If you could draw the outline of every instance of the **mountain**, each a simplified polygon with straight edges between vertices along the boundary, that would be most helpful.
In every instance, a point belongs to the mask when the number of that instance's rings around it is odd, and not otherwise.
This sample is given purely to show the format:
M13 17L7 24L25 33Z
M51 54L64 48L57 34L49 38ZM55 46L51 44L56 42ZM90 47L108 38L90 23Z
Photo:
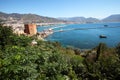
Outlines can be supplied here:
M89 17L91 18L79 17L73 17L69 18L57 18L61 20L71 21L79 23L93 23L100 22L100 20L95 18Z
M101 20L100 20L96 18L89 17L89 18L81 17L77 17L63 18L57 18L60 20L64 20L71 21L79 23L92 23L105 22L120 22L120 14L115 14L117 15L112 15L105 18Z
M91 23L106 22L120 22L120 14L112 15L105 18L101 20L100 20L96 18L88 17L90 18L80 17L76 17L64 18L60 17L62 18L56 18L58 19L55 18L47 17L34 14L25 14L13 13L9 14L1 12L0 13L0 19L6 21L8 23L17 23L15 22L23 23L57 23L61 22L72 23L70 22L75 23Z
M102 22L120 22L120 14L115 14L117 15L112 15L107 17L102 20Z
M88 18L86 18L86 23L94 23L101 22L99 19L90 17Z
M13 13L9 14L1 12L0 13L0 19L5 21L12 22L16 22L20 21L18 22L29 23L34 23L32 22L36 23L40 23L43 22L47 23L60 22L65 22L63 20L59 20L54 18L41 16L40 15L32 14L25 14Z
M77 22L85 20L85 18L83 17L73 17L69 18L57 18L61 20L73 21Z

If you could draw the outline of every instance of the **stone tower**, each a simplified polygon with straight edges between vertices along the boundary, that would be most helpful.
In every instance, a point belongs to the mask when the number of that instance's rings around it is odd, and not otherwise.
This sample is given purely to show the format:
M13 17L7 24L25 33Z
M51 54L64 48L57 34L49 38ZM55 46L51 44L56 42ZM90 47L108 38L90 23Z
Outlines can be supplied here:
M25 28L24 32L30 35L35 35L37 32L36 25L34 24L25 24L25 26L24 24Z

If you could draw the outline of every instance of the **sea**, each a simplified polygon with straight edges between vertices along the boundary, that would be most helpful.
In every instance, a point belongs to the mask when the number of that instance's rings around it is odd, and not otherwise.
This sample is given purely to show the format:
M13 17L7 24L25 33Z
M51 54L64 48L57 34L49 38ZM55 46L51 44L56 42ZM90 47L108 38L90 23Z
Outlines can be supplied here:
M54 33L45 38L46 40L51 41L56 41L62 44L62 46L68 47L67 46L76 48L85 49L91 49L96 47L100 43L104 43L109 47L116 47L120 41L120 23L90 23L88 24L63 24L44 26L39 26L37 27L37 31L40 32L42 31L50 28L53 29ZM103 35L107 37L105 38L100 38L100 35Z

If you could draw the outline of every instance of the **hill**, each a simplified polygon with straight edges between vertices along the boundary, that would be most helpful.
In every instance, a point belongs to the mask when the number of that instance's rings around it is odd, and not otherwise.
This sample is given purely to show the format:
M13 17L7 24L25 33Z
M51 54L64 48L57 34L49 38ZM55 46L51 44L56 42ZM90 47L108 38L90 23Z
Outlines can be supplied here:
M20 21L18 22L29 23L33 23L31 22L38 23L42 23L40 22L44 23L43 22L47 23L58 22L64 22L64 21L53 18L49 17L46 17L34 14L25 14L13 13L9 14L1 12L0 13L0 19L10 22L16 22Z
M120 14L115 14L117 15L112 15L107 17L102 20L102 22L120 22Z
M62 17L58 18L54 18L42 16L34 14L26 14L12 13L9 14L7 13L0 12L0 19L5 20L3 21L7 21L7 23L17 23L15 22L24 23L57 23L62 22L66 22L70 23L68 22L79 23L92 23L107 22L120 22L120 14L112 15L105 18L101 20L100 20L96 18L88 17L90 18L80 17L71 17L67 18L63 17L65 18Z
M89 18L81 17L77 17L63 18L62 17L60 18L57 19L64 20L71 21L79 23L92 23L105 22L120 22L120 14L116 14L118 15L112 15L105 18L101 20L100 20L96 18L89 17Z
M79 17L72 17L68 18L59 18L57 19L70 21L81 23L91 23L100 22L100 20L95 18L89 17L91 18Z

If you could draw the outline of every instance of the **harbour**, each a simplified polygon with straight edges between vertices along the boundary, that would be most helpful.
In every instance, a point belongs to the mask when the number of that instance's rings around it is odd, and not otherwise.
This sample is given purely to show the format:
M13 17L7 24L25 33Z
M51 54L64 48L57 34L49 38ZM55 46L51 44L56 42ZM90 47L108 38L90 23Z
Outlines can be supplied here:
M52 41L56 41L60 42L63 46L72 46L83 49L90 49L96 46L101 42L105 43L110 47L115 47L120 41L120 36L119 38L120 32L119 34L120 30L120 23L107 23L105 24L108 24L108 27L105 27L104 25L105 23L99 23L97 24L70 24L63 27L59 27L52 30L52 34L47 35L45 38L45 40ZM104 35L108 37L106 38L100 38L99 36L104 34Z

